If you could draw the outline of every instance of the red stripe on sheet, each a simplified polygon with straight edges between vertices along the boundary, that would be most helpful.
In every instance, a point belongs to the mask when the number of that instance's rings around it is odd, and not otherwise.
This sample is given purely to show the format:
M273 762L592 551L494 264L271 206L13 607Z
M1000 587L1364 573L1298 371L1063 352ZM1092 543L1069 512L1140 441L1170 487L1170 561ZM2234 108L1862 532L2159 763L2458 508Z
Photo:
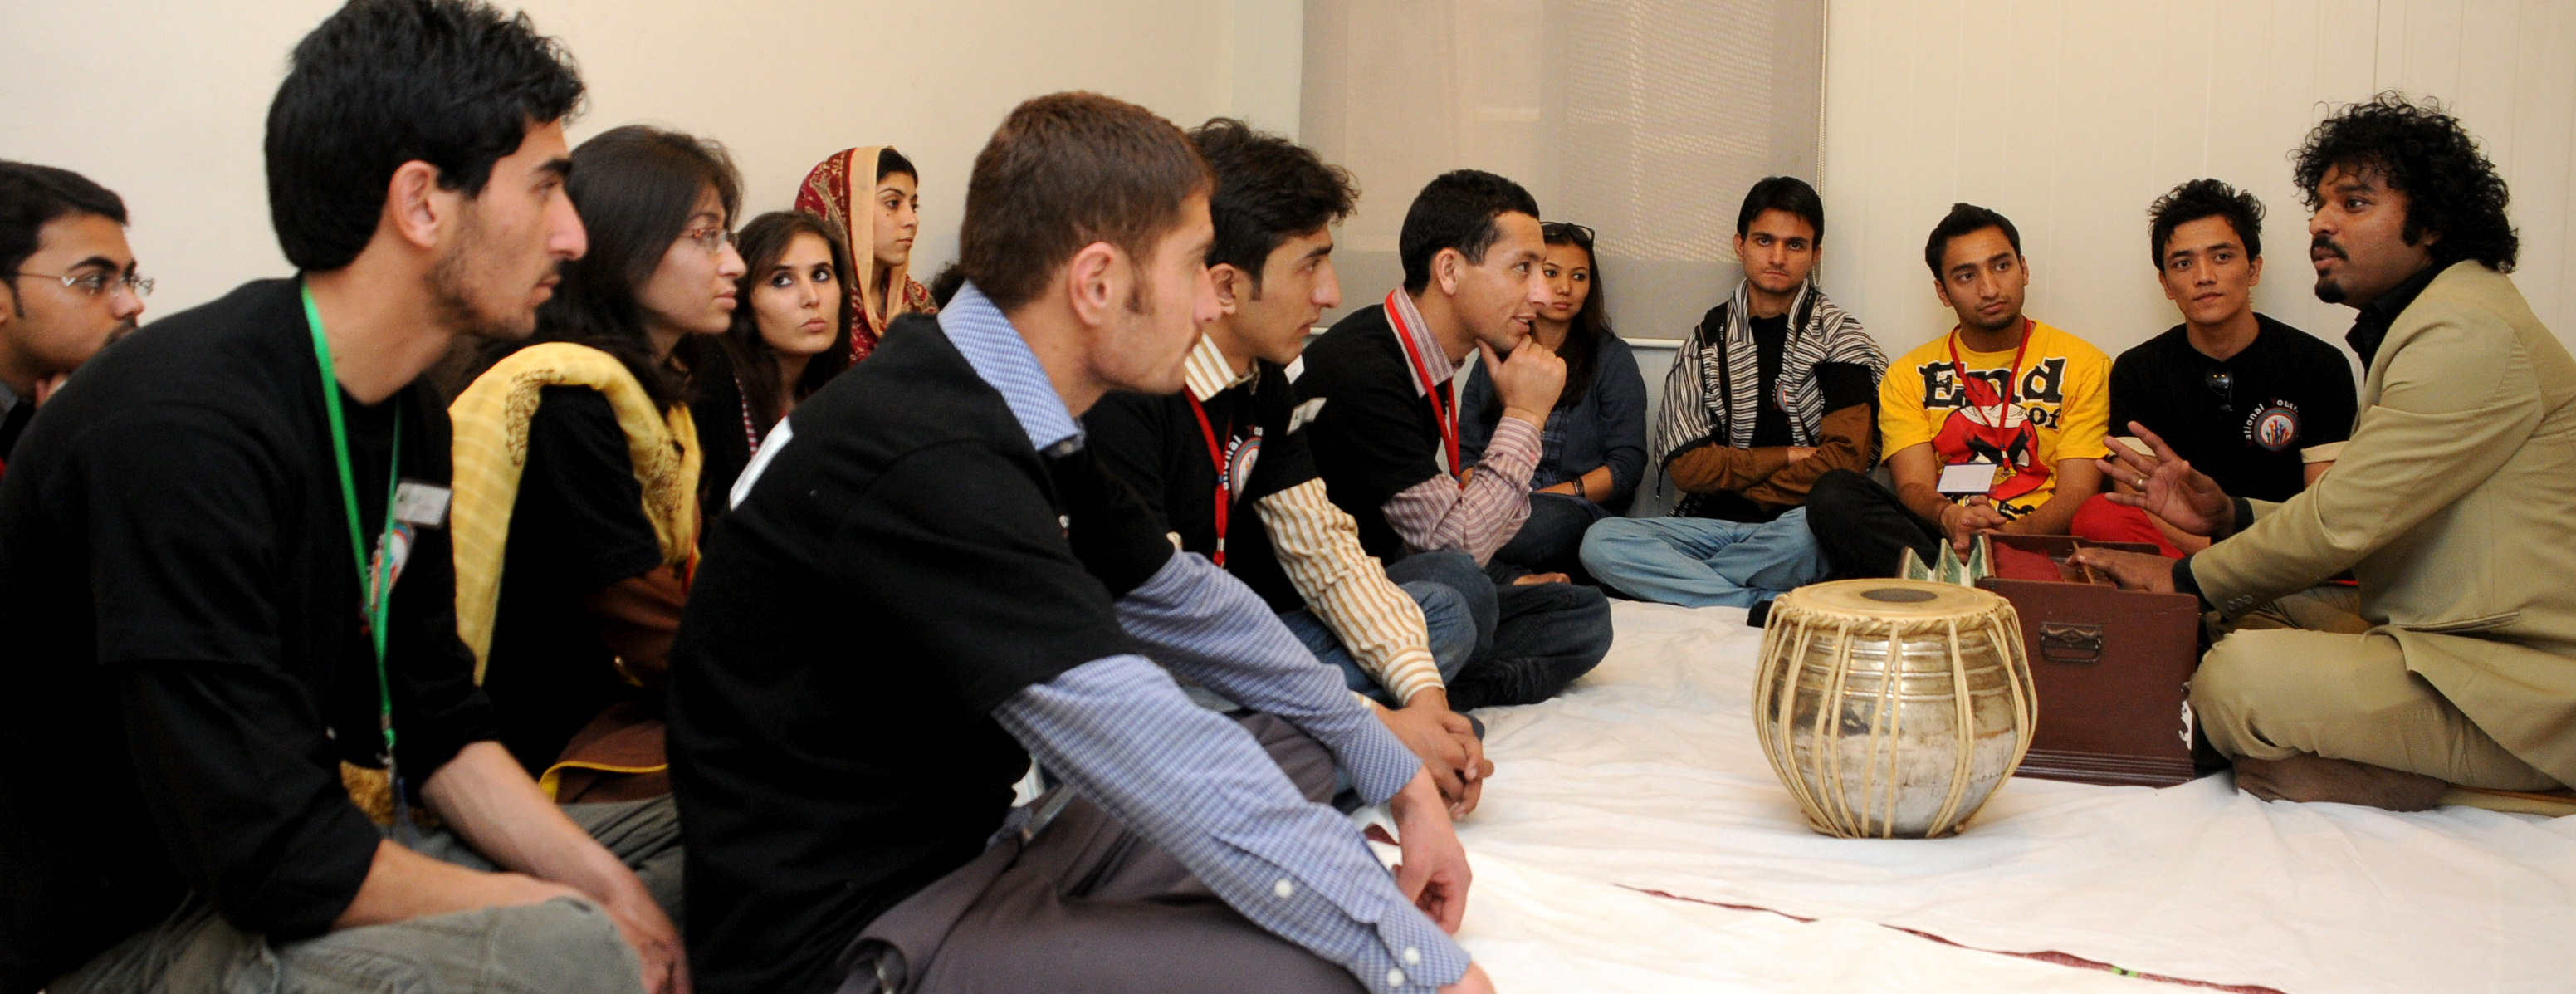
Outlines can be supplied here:
M2231 985L2138 972L2056 951L2038 952L2014 952L1984 949L1964 945L1924 931L1892 925L1881 925L1892 929L1958 948L2043 962L2074 968L2103 971L2131 977L2191 987L2247 994L2285 994L2277 989L2256 985ZM1621 884L1622 888L1656 897L1745 911L1767 912L1804 923L1816 920L1765 907L1721 902L1675 894L1660 890Z

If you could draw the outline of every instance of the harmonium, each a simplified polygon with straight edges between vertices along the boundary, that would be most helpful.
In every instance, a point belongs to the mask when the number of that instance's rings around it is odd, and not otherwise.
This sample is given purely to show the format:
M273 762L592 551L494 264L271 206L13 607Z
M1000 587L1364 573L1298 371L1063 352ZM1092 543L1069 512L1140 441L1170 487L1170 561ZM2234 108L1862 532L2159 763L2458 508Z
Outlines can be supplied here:
M2109 577L2067 560L2076 549L2089 546L2154 554L2153 545L2085 541L2073 536L1979 535L1963 561L1944 543L1936 563L1924 564L1908 550L1901 576L1977 586L2005 597L2017 614L2038 700L2036 731L2017 775L2108 785L2170 786L2194 777L2189 684L2198 663L2201 614L2197 598L2187 594L2120 590Z

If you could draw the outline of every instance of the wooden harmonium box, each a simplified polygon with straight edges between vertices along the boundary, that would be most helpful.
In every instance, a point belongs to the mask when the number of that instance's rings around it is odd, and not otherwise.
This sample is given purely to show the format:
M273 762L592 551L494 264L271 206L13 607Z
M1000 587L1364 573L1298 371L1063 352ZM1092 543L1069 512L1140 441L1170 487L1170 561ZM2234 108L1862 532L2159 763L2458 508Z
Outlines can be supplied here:
M2090 544L2123 551L2156 552L2154 546L2089 542L2070 536L1982 535L1970 561L1984 557L1986 570L1973 583L2007 598L2019 616L2039 702L2037 731L2018 775L2108 785L2169 786L2194 778L2188 689L2199 658L2200 605L2192 595L2121 590L2108 577L2066 561L2074 550Z

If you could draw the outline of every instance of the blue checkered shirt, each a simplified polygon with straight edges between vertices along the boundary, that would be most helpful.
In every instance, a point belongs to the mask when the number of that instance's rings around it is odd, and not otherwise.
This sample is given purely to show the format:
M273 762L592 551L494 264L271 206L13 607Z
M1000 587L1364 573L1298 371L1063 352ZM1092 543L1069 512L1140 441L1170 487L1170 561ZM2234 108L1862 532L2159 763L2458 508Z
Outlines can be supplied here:
M1371 991L1419 990L1455 982L1467 968L1469 956L1405 898L1350 823L1329 807L1308 802L1261 747L1238 725L1191 702L1168 674L1141 655L1096 659L1017 693L994 711L998 722L1073 789L1180 860L1229 905L1268 930L1348 969ZM1166 667L1252 709L1285 719L1326 745L1369 803L1384 802L1413 778L1420 763L1279 621L1247 586L1195 554L1177 553L1154 576L1115 603L1123 628ZM1079 450L1084 436L1039 363L1004 315L970 283L938 315L940 327L982 380L999 391L1036 449L1054 456Z

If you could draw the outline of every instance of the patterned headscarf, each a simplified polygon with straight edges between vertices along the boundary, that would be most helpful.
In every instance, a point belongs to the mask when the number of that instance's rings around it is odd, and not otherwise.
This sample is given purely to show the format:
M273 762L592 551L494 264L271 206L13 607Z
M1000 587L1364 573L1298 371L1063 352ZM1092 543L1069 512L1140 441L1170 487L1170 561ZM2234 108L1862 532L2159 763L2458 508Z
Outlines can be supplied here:
M837 152L809 171L796 196L795 209L821 217L841 230L856 269L848 277L846 306L852 316L851 349L853 363L867 357L893 318L907 312L932 312L927 291L908 276L908 261L881 275L875 255L874 223L878 212L874 206L879 157L885 146L864 146ZM887 288L882 308L869 307L866 290L882 277Z

